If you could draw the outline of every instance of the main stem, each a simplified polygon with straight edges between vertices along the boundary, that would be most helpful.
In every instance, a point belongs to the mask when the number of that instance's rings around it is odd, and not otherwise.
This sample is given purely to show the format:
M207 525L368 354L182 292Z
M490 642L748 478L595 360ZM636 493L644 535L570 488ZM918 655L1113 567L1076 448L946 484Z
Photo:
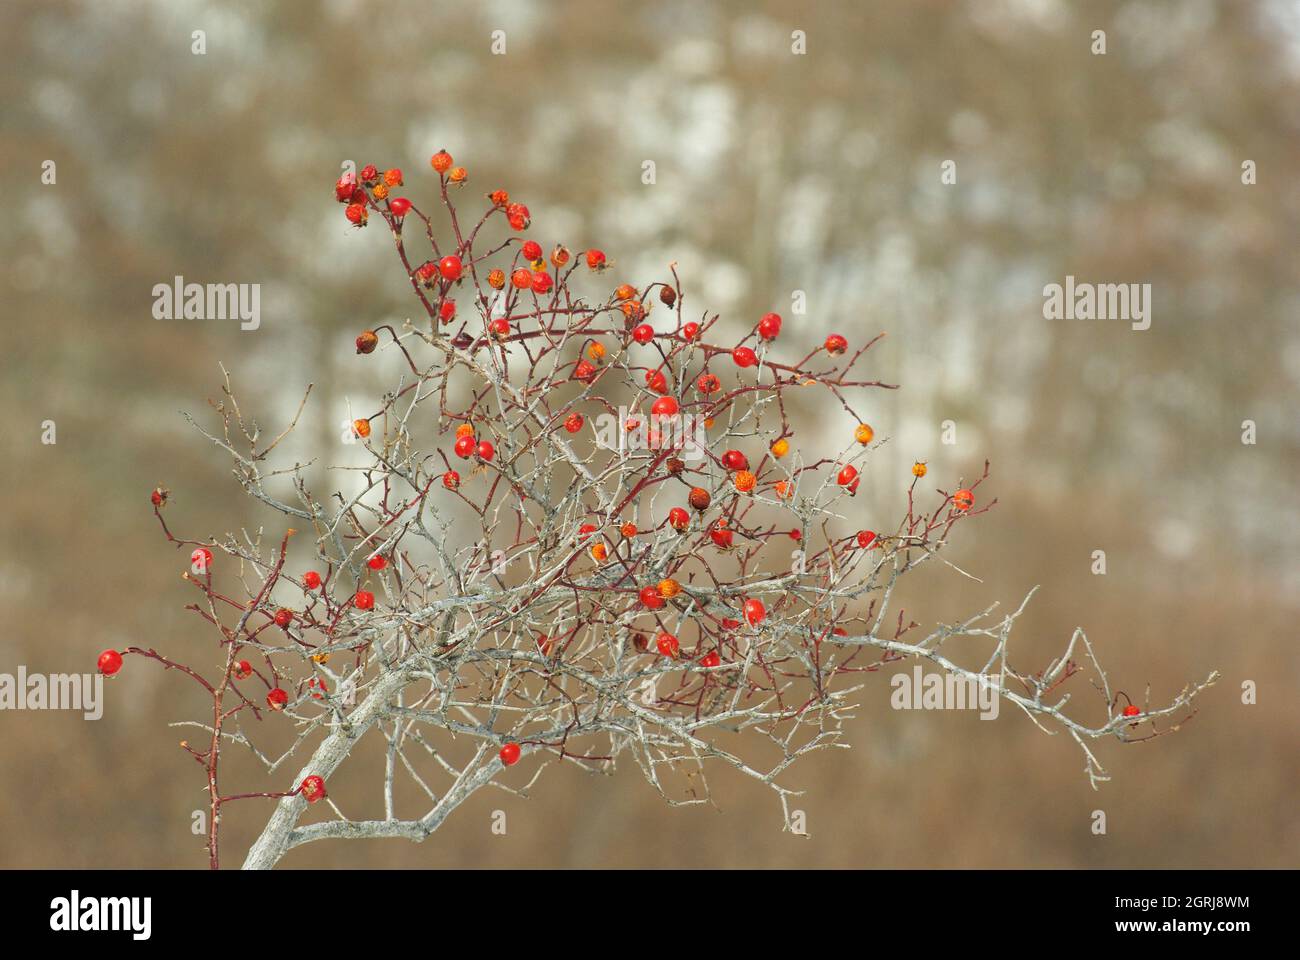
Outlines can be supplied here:
M360 739L378 719L392 698L409 680L399 667L381 675L365 700L326 737L297 775L295 783L312 774L322 776L327 781ZM247 870L269 869L276 865L289 848L290 836L307 804L300 791L281 799L261 834L250 849L242 868Z

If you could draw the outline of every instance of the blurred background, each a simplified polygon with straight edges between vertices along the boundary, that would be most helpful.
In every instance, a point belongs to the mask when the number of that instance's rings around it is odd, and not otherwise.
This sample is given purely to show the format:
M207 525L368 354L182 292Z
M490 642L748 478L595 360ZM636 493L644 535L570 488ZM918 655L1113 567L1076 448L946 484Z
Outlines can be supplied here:
M864 516L898 516L916 458L946 490L991 459L994 511L963 526L949 557L983 582L938 567L908 586L907 612L927 627L1039 589L1011 641L1021 668L1039 670L1082 625L1120 689L1164 703L1215 668L1224 676L1183 731L1147 744L1098 746L1114 780L1092 791L1077 747L1007 708L995 723L961 712L893 712L885 675L869 681L847 750L816 754L790 771L811 837L785 835L771 791L714 770L715 806L670 810L629 764L610 778L551 768L527 798L480 792L428 842L316 843L289 853L284 866L1156 867L1300 865L1298 721L1300 381L1300 10L1294 2L986 0L854 3L706 2L67 2L4 2L0 158L9 188L0 226L4 502L0 517L0 673L89 671L99 650L141 643L178 656L209 643L147 501L156 483L173 489L168 521L189 537L283 523L243 497L224 457L183 421L220 393L220 363L231 371L243 409L275 433L314 381L301 441L329 459L350 403L372 404L403 365L389 350L359 363L350 343L360 329L416 315L383 232L348 229L331 189L344 161L402 167L416 202L433 197L428 156L443 146L471 171L467 199L501 186L531 207L534 239L608 251L615 281L646 285L676 260L692 310L715 309L737 337L769 308L786 315L784 340L813 343L835 330L858 342L886 330L865 371L902 387L863 400L883 445L858 500ZM0 712L0 866L205 866L190 814L204 805L204 779L168 722L203 718L203 702L184 679L141 663L106 685L106 715ZM154 320L151 289L172 279L262 284L262 328L244 333L233 321ZM1153 322L1044 320L1042 288L1070 274L1082 281L1152 284ZM271 808L252 801L226 811L225 862L237 865ZM250 790L282 789L231 752L224 783ZM356 756L350 790L372 802L374 757ZM837 449L853 424L820 419ZM1091 811L1106 811L1108 835L1091 835ZM489 832L494 809L508 814L507 836ZM57 422L57 444L40 443L42 421ZM1242 705L1243 682L1258 684L1258 704ZM1092 574L1093 550L1106 551L1107 574ZM1257 444L1242 444L1243 420L1256 423Z

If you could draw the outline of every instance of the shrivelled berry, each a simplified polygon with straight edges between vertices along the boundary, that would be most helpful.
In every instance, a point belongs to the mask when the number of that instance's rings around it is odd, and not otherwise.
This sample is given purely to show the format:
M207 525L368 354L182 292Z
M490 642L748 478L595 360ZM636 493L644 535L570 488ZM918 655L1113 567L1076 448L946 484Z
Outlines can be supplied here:
M700 487L693 487L688 496L689 505L698 511L704 511L709 507L711 500L711 496L708 490Z
M662 303L671 308L675 304L677 297L675 290L671 287L665 286L660 288L659 296Z
M372 330L366 330L356 337L355 345L357 354L369 354L373 352L377 346L378 340L377 334Z
M710 394L718 391L721 387L721 383L718 377L711 373L705 373L700 375L696 382L696 389L703 394Z

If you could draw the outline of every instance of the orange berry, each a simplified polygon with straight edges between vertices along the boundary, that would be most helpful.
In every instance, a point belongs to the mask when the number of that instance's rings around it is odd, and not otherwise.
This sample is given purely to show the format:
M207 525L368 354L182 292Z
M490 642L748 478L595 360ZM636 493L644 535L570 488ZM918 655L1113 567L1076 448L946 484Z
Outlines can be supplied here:
M569 261L571 257L570 251L562 245L556 245L550 256L550 261L553 266L557 268L565 266Z
M389 188L384 182L376 185L373 189L374 196L376 200L382 200L386 199L389 193Z
M925 463L919 461L914 463L912 469L912 473L915 477L920 478L924 477L927 472L927 467Z
M598 542L590 548L590 555L598 562L603 562L607 559L608 553L606 545L602 542Z
M754 489L756 482L756 478L754 474L745 470L737 472L733 477L733 484L738 491L744 493L750 492Z
M463 423L456 428L455 435L457 439L468 436L472 437L475 433L475 429L471 423Z
M444 150L440 150L432 155L430 163L433 169L440 174L444 173L452 166L453 160L451 155ZM495 195L492 197L495 203ZM504 190L499 192L504 193Z
M792 487L788 481L782 480L774 483L774 490L779 497L785 498L791 495L792 491Z
M587 353L592 360L599 361L603 360L606 354L606 349L602 343L598 342L593 342L588 346Z
M356 419L353 423L353 431L356 436L363 439L369 436L371 432L370 424L368 419Z
M658 591L660 596L666 599L670 599L681 593L681 586L675 579L667 578L658 583Z
M865 445L869 444L874 436L874 431L868 424L860 424L855 431L855 438L860 444Z
M961 511L969 510L973 506L974 500L974 496L971 490L962 488L955 492L952 497L953 503L955 508Z
M637 532L637 528L635 524L631 522L626 522L621 526L620 531L623 537L630 539L635 536Z
M383 176L385 184L390 187L399 186L403 186L402 170L395 168L384 172Z
M506 207L509 203L509 195L506 190L498 189L487 196L496 207Z
M774 457L779 459L785 456L789 451L789 443L784 437L774 442L771 446L771 451Z
M466 181L467 177L467 170L463 167L455 167L450 170L448 174L449 181L457 183L462 183Z
M636 294L635 288L628 284L622 284L614 291L614 298L619 301L625 301L634 298Z
M499 268L494 268L488 273L487 281L491 287L497 290L503 289L505 285L506 279L504 271Z

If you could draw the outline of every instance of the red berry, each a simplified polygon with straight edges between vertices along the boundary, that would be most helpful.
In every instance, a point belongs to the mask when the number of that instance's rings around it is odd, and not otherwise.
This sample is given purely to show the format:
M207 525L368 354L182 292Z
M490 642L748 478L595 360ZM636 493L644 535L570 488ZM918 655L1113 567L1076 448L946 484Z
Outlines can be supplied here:
M720 459L723 466L728 470L737 471L746 470L750 467L748 461L744 454L736 450L727 450L722 455Z
M375 554L366 562L369 568L376 571L383 570L387 565L387 561L385 557L379 554Z
M838 355L844 353L848 345L847 339L842 336L837 334L832 334L827 337L824 345L827 352L833 355Z
M480 458L485 461L490 461L494 458L495 452L494 446L490 441L484 440L478 443L477 451Z
M163 488L159 487L153 490L150 496L151 502L154 507L161 507L165 505L168 495L168 491Z
M633 330L632 335L633 340L639 344L645 345L651 342L654 337L654 330L649 324L643 324L638 326Z
M656 370L652 371L647 371L645 379L648 387L652 392L662 394L667 392L667 382L665 374L661 371Z
M682 326L682 335L688 341L693 341L698 338L700 330L699 324L695 322L688 322Z
M1140 715L1141 711L1136 705L1130 704L1124 708L1123 713L1124 716L1135 716Z
M764 605L760 600L751 598L745 601L743 605L744 616L747 622L752 626L756 626L762 622L766 616L766 610Z
M604 252L594 248L587 251L585 255L586 265L593 270L601 270L605 268L606 264L606 256Z
M877 534L873 531L867 530L862 530L856 536L857 545L861 548L869 548L875 542Z
M663 396L658 399L652 404L651 411L652 415L659 416L672 416L677 414L680 408L678 402L674 397L668 396Z
M336 199L342 203L348 202L351 198L356 187L356 179L354 174L350 173L345 173L338 178L335 187Z
M676 658L679 651L679 642L677 638L667 633L661 633L656 640L656 645L661 654L665 656Z
M235 679L240 680L246 679L252 675L252 668L250 663L245 660L237 661L233 666L233 675Z
M551 276L548 273L542 272L532 274L530 282L534 293L541 295L548 292L552 289L553 283Z
M398 218L403 218L409 211L412 205L408 198L398 197L389 201L389 208L392 214Z
M282 628L287 628L293 622L294 616L293 612L286 608L279 608L274 615L274 621L276 625Z
M598 529L595 525L588 523L584 523L579 526L577 540L580 543L586 540Z
M761 319L758 325L758 331L760 336L765 340L773 340L779 335L782 324L782 319L777 313L767 313Z
M373 592L360 590L355 595L354 600L354 604L357 609L366 610L373 609L375 600Z
M801 530L794 528L789 531L789 535L791 539L797 541L801 540L802 536Z
M459 279L462 273L462 263L460 257L453 255L449 255L439 260L439 272L444 279L451 281Z
M690 517L686 510L680 507L673 507L669 512L669 522L671 526L679 532L683 532L688 529L690 522Z
M717 526L710 530L710 537L716 546L723 549L728 549L733 546L734 538L733 531L727 528L720 520Z
M270 709L277 711L282 710L288 701L288 694L282 689L277 687L268 692L266 699L267 704Z
M696 389L701 393L706 395L720 390L721 382L717 376L711 373L705 373L700 375L696 382Z
M476 441L472 434L468 434L458 438L455 443L453 448L456 455L462 458L469 458L473 453L476 447Z
M212 562L213 556L210 550L205 547L199 547L192 552L191 557L191 562L193 570L201 574L207 573Z
M639 599L641 604L649 609L657 609L663 607L665 602L658 590L657 586L651 586L644 587L639 593Z
M508 319L500 317L492 320L489 326L490 331L494 338L500 341L507 339L510 333L510 325Z
M448 299L443 301L439 308L439 319L444 323L450 322L455 317L456 311L456 304L454 299Z
M962 511L968 510L973 506L974 500L974 496L972 491L968 489L960 489L953 494L953 503L956 509Z
M323 678L317 677L312 677L308 683L308 687L311 692L312 699L322 699L328 692L327 683Z
M736 365L743 368L753 366L757 363L757 357L755 353L751 348L743 346L738 346L732 350L732 358Z
M309 775L302 781L300 789L303 796L309 803L313 803L327 796L323 778L317 775Z
M454 470L447 470L442 477L444 487L450 490L454 490L458 488L460 484L460 476L458 472Z
M431 286L434 279L438 272L438 266L431 261L427 261L416 270L416 276L427 286Z
M574 378L580 380L588 380L595 376L596 370L595 366L586 360L581 360L575 365L574 372Z
M123 659L120 653L112 649L103 651L98 658L97 664L99 672L107 676L112 676L120 670L123 664Z
M851 465L847 465L842 468L837 477L837 483L842 486L848 486L854 483L858 476L858 472L856 468Z
M727 618L722 618L720 623L723 630L734 630L740 626L740 621L738 620Z
M364 227L368 218L368 213L365 206L361 203L350 203L345 210L346 219L357 227Z
M303 576L303 583L307 590L314 590L321 587L322 579L319 573L315 571L307 571Z
M543 254L541 245L535 241L529 240L522 245L521 251L525 260L532 262L541 259Z
M525 205L518 203L509 203L506 208L506 213L508 221L511 227L517 231L522 231L528 228L531 222L529 209Z
M579 413L573 413L567 417L564 424L566 431L572 434L580 431L584 423L584 419Z
M509 766L513 765L520 759L521 753L521 748L518 743L511 742L504 745L499 752L500 759L505 766Z
M701 667L711 668L719 666L721 662L718 652L715 650L708 653L698 661Z

